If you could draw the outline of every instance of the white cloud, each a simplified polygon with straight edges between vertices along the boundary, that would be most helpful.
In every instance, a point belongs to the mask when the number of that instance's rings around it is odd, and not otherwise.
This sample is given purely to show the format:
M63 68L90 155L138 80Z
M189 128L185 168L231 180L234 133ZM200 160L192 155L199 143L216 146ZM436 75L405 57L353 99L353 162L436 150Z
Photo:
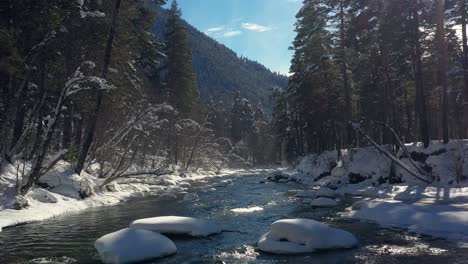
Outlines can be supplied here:
M206 32L216 32L223 31L224 29L224 27L222 26L218 26L220 27L215 27L207 29Z
M245 29L257 32L263 32L270 31L271 29L271 28L261 25L253 23L242 23L242 27Z
M226 37L233 37L239 35L243 34L242 33L242 31L236 30L232 31L228 31L223 33L223 36Z

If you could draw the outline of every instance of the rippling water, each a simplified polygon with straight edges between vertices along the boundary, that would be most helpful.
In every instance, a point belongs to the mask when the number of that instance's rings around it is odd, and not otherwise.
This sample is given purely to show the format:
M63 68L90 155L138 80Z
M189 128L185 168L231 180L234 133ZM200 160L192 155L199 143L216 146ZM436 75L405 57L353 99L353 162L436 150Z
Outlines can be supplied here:
M233 185L212 190L206 186L220 180L213 180L207 183L194 183L192 190L200 195L200 201L194 203L179 201L162 201L154 197L143 197L126 202L117 206L90 209L80 213L59 217L49 221L30 224L5 229L0 235L0 263L81 263L86 264L101 263L93 246L95 240L101 236L128 226L131 221L141 218L168 215L189 216L210 219L224 225L229 232L207 238L195 239L184 237L171 237L177 246L178 254L152 263L290 263L294 264L309 263L419 263L468 263L468 250L448 241L422 237L403 231L381 229L374 225L339 218L335 214L351 204L351 200L343 202L337 209L314 209L295 200L288 191L302 186L279 184L259 184L260 176L253 176L232 177ZM360 241L360 246L353 250L321 252L313 254L293 256L280 256L261 253L256 251L255 244L258 238L268 230L271 223L280 218L309 218L326 222L354 233ZM255 207L251 210L232 210L230 209Z

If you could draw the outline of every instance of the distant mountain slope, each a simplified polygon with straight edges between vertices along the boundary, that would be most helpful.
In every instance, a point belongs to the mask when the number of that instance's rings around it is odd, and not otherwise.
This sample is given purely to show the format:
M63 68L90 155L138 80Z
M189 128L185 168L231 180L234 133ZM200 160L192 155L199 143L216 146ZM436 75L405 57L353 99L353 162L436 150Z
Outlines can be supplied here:
M272 89L277 86L283 88L287 87L287 77L272 72L264 66L256 62L243 58L239 58L236 53L198 30L186 22L184 22L189 36L190 45L193 53L194 67L197 74L199 90L202 98L205 101L211 97L216 98L222 98L233 95L238 91L244 97L248 99L254 104L261 104L266 111L270 112L272 108L272 101L271 99ZM164 34L164 30L167 17L167 11L162 9L153 29L159 41L163 40Z

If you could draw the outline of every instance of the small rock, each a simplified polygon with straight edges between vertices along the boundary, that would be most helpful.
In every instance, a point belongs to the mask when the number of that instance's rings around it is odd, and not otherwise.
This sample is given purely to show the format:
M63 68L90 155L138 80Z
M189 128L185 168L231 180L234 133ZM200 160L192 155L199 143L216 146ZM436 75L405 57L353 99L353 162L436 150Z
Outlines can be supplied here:
M29 207L29 201L23 196L20 195L15 197L15 200L12 206L13 209L16 210L20 210Z

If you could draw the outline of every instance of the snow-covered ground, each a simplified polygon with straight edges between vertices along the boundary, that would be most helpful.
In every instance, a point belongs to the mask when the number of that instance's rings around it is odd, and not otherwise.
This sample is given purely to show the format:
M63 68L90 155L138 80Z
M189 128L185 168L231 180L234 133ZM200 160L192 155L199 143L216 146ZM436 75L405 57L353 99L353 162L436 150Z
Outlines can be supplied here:
M232 170L224 170L219 174L201 171L196 173L192 173L183 177L174 174L157 177L146 177L132 180L122 179L103 188L97 188L103 180L84 172L80 175L75 174L71 169L70 163L60 162L48 174L42 177L40 181L45 188L35 187L24 197L19 198L20 202L29 204L26 208L19 210L10 209L18 199L14 187L16 182L17 168L21 170L21 166L16 167L10 164L4 164L3 172L0 176L0 229L21 224L44 220L64 214L76 212L93 207L115 205L132 197L146 195L157 195L162 199L181 199L186 198L196 199L197 195L187 195L187 191L191 186L190 182L201 181L206 179L246 173L254 173L258 171ZM90 196L82 199L82 195Z
M393 227L411 230L417 233L453 240L468 241L468 140L458 140L445 145L440 142L432 142L428 148L423 148L422 144L408 144L407 148L413 160L426 171L431 183L426 183L417 179L373 147L360 148L341 152L341 158L333 151L308 156L302 159L294 171L279 171L273 173L294 182L299 182L307 186L306 190L297 193L296 196L307 205L319 197L333 198L343 196L358 196L363 198L341 215L345 217L377 223L384 227ZM401 150L394 155L416 172L414 168Z

